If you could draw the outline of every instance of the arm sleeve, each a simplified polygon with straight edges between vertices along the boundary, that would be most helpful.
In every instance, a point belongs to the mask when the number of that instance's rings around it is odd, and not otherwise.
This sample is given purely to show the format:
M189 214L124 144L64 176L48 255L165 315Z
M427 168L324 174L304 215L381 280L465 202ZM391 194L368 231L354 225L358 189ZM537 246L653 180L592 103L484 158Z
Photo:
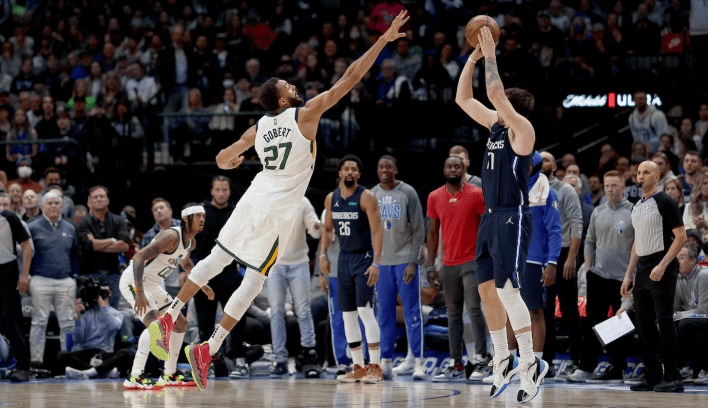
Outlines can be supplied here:
M424 243L425 243L425 223L421 203L416 191L411 186L408 192L408 207L407 211L412 231L412 250L411 254L413 259L409 260L409 263L418 264L420 261Z
M130 243L130 233L128 229L126 224L120 216L115 216L114 220L118 225L116 236L115 238L128 244Z
M595 222L597 218L598 211L597 209L593 211L590 219L589 226L586 236L585 242L584 255L587 256L591 256L595 257L596 253L596 239ZM586 270L590 270L592 265L586 265Z
M123 315L118 311L108 305L107 305L100 309L101 321L106 325L109 331L117 331L121 328L123 321Z
M548 248L548 263L556 265L562 249L562 228L560 214L557 208L558 207L557 194L551 189L547 201L547 206L544 217L545 226L547 230L549 243ZM552 205L555 201L556 205Z
M566 184L567 188L565 194L562 194L564 197L562 205L564 205L566 217L568 218L570 227L570 238L582 239L582 234L583 226L582 211L579 197L572 188L571 186Z
M93 253L93 245L92 241L87 237L90 232L88 217L85 217L80 220L78 231L77 229L77 234L79 241L79 245L81 246L81 250L83 254L88 254Z
M666 194L661 194L655 198L659 211L662 217L662 221L665 229L669 232L678 227L684 226L684 222L677 203ZM689 208L690 204L686 207Z
M316 239L320 238L322 235L323 229L316 230L314 227L319 221L314 208L311 203L307 198L303 198L304 202L304 210L303 221L305 225L310 236Z

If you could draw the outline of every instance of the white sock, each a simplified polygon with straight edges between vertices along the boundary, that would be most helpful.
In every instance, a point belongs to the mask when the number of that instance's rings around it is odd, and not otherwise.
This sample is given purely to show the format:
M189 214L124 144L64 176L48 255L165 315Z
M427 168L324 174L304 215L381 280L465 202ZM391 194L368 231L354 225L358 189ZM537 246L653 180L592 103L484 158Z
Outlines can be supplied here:
M185 334L184 332L178 333L173 331L171 334L170 339L169 345L170 355L169 359L165 362L164 367L164 374L169 376L175 374L177 362L182 348L183 341Z
M411 348L409 346L408 351L408 352L405 359L408 360L414 360L415 358L414 354L413 353Z
M359 365L363 367L364 365L364 361L363 350L361 346L359 347L351 350L352 359L353 363ZM371 355L371 350L370 352L370 357Z
M167 311L167 314L171 315L173 323L177 321L176 320L181 310L185 303L180 300L179 298L175 297L173 301Z
M542 360L543 354L543 352L535 352L533 353L535 357L536 357L540 360Z
M98 375L98 374L95 368L90 368L92 369L85 370L84 372L89 375L87 376L90 378L97 377Z
M209 346L209 354L212 356L216 354L220 348L225 338L230 332L224 328L219 324L212 335L208 342Z
M512 349L509 349L509 353L514 356L518 356L518 352L516 348Z
M515 336L517 340L519 353L520 363L525 364L532 364L535 360L535 356L533 350L532 331L528 331L523 333L522 333Z
M494 358L495 363L497 363L508 357L510 353L509 352L507 339L506 328L502 328L502 329L495 331L490 330L490 334L494 348L495 353Z
M146 328L141 334L139 338L138 345L131 371L131 377L137 377L141 375L145 368L146 362L149 356L150 352L149 344L150 338L149 332Z
M376 346L375 348L370 346L369 346L368 350L369 352L370 360L370 364L379 365L380 365L380 347Z

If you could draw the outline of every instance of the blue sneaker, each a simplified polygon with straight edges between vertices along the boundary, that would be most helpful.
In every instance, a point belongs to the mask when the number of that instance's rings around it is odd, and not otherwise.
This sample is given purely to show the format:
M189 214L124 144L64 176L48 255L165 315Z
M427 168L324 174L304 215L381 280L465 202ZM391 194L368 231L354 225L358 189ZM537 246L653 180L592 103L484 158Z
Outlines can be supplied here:
M489 364L493 366L493 375L494 377L490 395L493 399L497 397L505 390L512 378L519 370L519 365L518 358L510 354L509 357L502 360L497 364L495 364L493 359Z
M536 357L534 362L530 364L521 364L519 368L520 377L521 381L521 385L517 395L517 401L520 403L526 403L531 401L538 393L543 379L548 371L548 363Z

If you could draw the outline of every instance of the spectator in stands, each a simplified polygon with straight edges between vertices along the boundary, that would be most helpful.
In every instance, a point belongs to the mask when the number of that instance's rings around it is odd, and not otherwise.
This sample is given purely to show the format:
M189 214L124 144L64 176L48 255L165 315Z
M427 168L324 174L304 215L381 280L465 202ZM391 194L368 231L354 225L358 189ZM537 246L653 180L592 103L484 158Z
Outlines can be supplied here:
M75 228L61 217L62 205L62 198L57 192L49 192L42 199L42 217L37 218L28 224L35 249L30 270L32 277L30 284L30 291L32 302L32 327L30 331L30 347L31 363L42 365L44 357L47 323L52 305L59 323L61 350L67 350L66 334L71 332L74 326L72 317L76 291L75 279L79 273L80 248Z
M370 16L368 29L375 30L382 34L386 32L390 27L392 22L399 13L407 9L398 2L394 0L386 0L374 6Z
M704 315L708 314L708 269L699 266L697 256L700 249L688 244L682 248L677 257L680 264L679 274L676 286L676 293L674 305L675 318L681 318L678 322L678 330L683 341L689 348L685 353L690 358L694 381L695 385L708 385L708 354L705 349L705 345L708 340L708 319L693 317L700 314Z
M2 72L13 77L13 78L20 73L23 61L20 54L15 52L15 46L10 42L8 41L2 44L2 55L0 58L0 64L2 67Z
M679 152L678 148L678 144L674 144L674 137L669 134L665 134L661 136L658 151L664 153L667 157L670 167L674 174L678 173L678 169L679 159L675 153ZM675 145L677 147L674 149Z
M404 76L396 77L394 63L390 60L384 60L381 65L381 78L378 82L378 91L376 105L381 106L392 107L398 105L402 102L409 101L412 95L412 88L408 79Z
M579 368L567 378L569 382L610 383L623 383L623 374L627 365L624 346L627 337L609 346L612 352L612 364L602 372L593 373L602 348L592 328L596 325L606 320L610 308L615 314L621 308L622 298L619 291L630 261L631 250L634 243L634 230L632 224L632 204L623 198L624 184L623 176L615 170L604 174L604 187L608 202L596 208L591 217L585 244L584 259L586 270L587 292L587 319L583 325L585 329L582 353Z
M21 186L17 183L12 183L7 186L7 192L11 197L11 202L9 210L14 212L21 216L24 214L24 210L22 200L23 190Z
M697 177L700 173L699 172L702 165L702 159L699 152L695 151L688 151L683 155L682 165L684 170L684 174L678 176L678 178L681 182L684 196L686 201L689 201L692 191L693 186Z
M421 56L410 52L410 48L411 46L410 41L406 36L397 41L396 51L391 59L395 70L397 74L402 75L411 80L416 77L416 75L421 68L422 64L422 60Z
M668 20L668 31L661 36L661 47L660 52L665 54L672 53L683 53L691 43L689 32L686 29L683 19L675 9L667 9L666 13L666 17Z
M419 88L419 92L424 91L425 100L434 101L439 101L448 102L452 97L452 81L446 69L440 64L439 59L431 53L424 56L424 63L414 78L413 82L416 88Z
M259 21L259 17L255 10L251 9L246 15L247 20L243 27L243 32L246 37L249 38L254 47L259 51L267 51L275 40L276 39L276 35L272 28L268 24Z
M46 96L42 99L41 108L41 116L35 127L35 130L39 139L48 139L55 133L59 131L56 122L56 104L54 98L50 96ZM38 150L41 161L45 162L48 160L46 156L50 148L46 145L39 145Z
M681 119L679 131L678 140L684 144L687 150L693 150L702 151L702 136L697 133L690 118L686 117ZM695 148L691 143L692 141L695 146Z
M589 177L589 188L591 195L592 204L596 207L604 203L608 200L604 194L603 184L598 175L594 175ZM624 181L624 176L622 175L623 183Z
M29 189L23 193L22 197L24 212L22 216L22 220L28 223L32 221L37 216L41 215L41 211L39 207L39 201L38 196L33 190Z
M15 183L19 183L22 187L23 191L26 191L27 189L31 189L37 193L42 192L42 186L38 182L31 179L33 172L32 165L33 161L29 158L21 158L17 160L17 166L16 170L18 178L7 183L7 188L11 184Z
M127 95L122 88L119 75L117 71L112 71L105 74L103 81L101 90L96 98L96 104L104 109L106 112L108 119L112 119L114 109L119 100L127 99Z
M579 166L573 163L565 167L566 172L564 178L570 175L574 175L579 179L580 183L580 190L579 194L581 201L586 203L591 204L591 197L589 187L588 189L589 182L588 178L581 172Z
M630 166L630 162L628 158L624 157L619 157L616 164L615 170L619 172L624 175L626 180L626 172L629 170Z
M0 91L6 92L10 91L12 84L13 80L12 76L4 72L2 68L2 62L0 59Z
M651 160L656 163L659 167L660 173L660 178L658 188L663 191L664 186L666 182L677 178L671 169L671 167L666 154L662 152L658 152L651 156Z
M708 135L708 103L702 103L699 108L698 114L699 118L695 123L695 128L696 134L698 134L701 138L705 138L706 135ZM703 143L704 145L707 143Z
M668 133L668 125L665 114L655 106L647 104L647 92L643 90L639 90L634 93L635 108L629 118L629 124L631 132L635 141L642 141L649 147L652 153L657 151L659 144L659 140L661 136Z
M119 375L126 375L131 366L132 354L127 348L114 352L115 337L123 322L123 314L109 305L108 296L111 292L108 282L105 278L97 278L96 282L91 283L100 287L100 295L93 299L78 298L75 303L75 320L72 336L74 343L71 351L60 351L57 357L58 363L66 367L65 372L67 379L85 379L109 375L115 378ZM97 355L101 361L99 365L92 367L91 362ZM83 280L88 278L79 278Z
M83 161L81 156L85 153L85 148L86 139L84 134L76 126L72 124L71 118L68 112L63 111L56 114L56 124L58 131L50 136L54 139L64 139L68 143L59 143L51 145L50 150L51 163L57 168L61 168L68 172L72 172L72 176L76 176L76 172L80 172ZM81 102L76 101L78 105Z
M82 218L86 217L89 213L89 209L86 206L82 205L77 205L75 209L75 219L78 224ZM78 228L77 231L78 233Z
M599 160L598 167L595 174L601 176L610 171L615 170L617 165L617 161L620 157L615 150L614 146L608 143L602 145L602 146L600 151L601 155ZM600 192L602 189L600 187Z
M171 42L160 53L158 60L158 71L161 85L167 96L166 109L173 112L179 111L183 106L188 94L190 88L195 84L196 78L196 68L192 62L191 51L184 47L185 43L185 29L180 25L175 25L169 29Z
M236 103L236 96L234 90L230 88L225 88L222 98L223 102L217 104L212 108L212 112L216 114L236 113L239 112L239 107ZM209 129L217 131L233 131L235 128L235 117L231 116L213 116L209 124ZM224 143L223 146L226 147L229 143Z
M168 201L159 197L152 200L151 209L155 222L152 228L145 232L142 240L141 247L144 248L151 242L160 231L173 227L181 226L181 220L172 218L173 212L171 205ZM179 278L179 274L171 273L164 281L166 290L171 296L175 297L179 291L181 286Z
M14 112L11 131L7 133L6 141L37 141L37 134L35 130L30 124L27 118L26 111L19 109ZM38 144L22 144L20 145L6 145L6 159L10 162L15 162L22 157L33 158L38 154Z
M551 24L561 31L564 34L568 33L571 25L571 21L567 14L563 14L563 8L562 4L560 0L552 0L549 4L548 15L549 13Z
M563 32L557 27L551 23L551 16L548 11L538 11L536 17L537 29L533 31L532 41L538 42L542 46L548 46L552 51L552 56L558 58L564 56L566 53L566 44Z
M684 226L688 229L699 229L704 236L708 230L708 175L702 173L698 173L693 184L697 187L692 189L689 201L683 213L683 220Z
M10 196L6 193L0 193L0 218L7 227L9 239L5 239L0 242L0 252L3 262L0 266L0 333L8 338L13 357L17 360L17 365L13 374L10 379L14 381L29 381L29 353L22 321L22 313L20 296L29 290L29 274L32 258L31 237L24 227L20 218L14 213L8 210L10 203ZM22 249L22 273L18 275L19 266L16 248L17 243Z
M171 153L175 160L182 160L188 156L193 160L198 160L202 157L207 139L208 126L211 119L203 105L201 92L197 88L193 88L189 91L188 104L180 113L194 115L184 117L180 120L172 119L171 124L173 137L171 137Z
M127 74L130 79L126 83L125 89L127 93L127 98L137 106L156 105L157 101L154 97L158 94L159 88L154 77L145 75L145 71L142 65L138 63L130 64Z
M570 348L570 361L562 372L555 373L551 371L548 375L555 374L556 381L566 381L568 375L572 374L577 367L581 352L582 334L580 326L580 318L577 306L577 258L583 233L583 220L581 207L577 192L570 185L559 180L553 175L557 168L554 156L547 152L542 152L542 172L549 180L549 184L557 194L562 227L562 248L558 263L563 268L557 268L555 283L547 287L547 299L551 299L544 310L544 314L547 330L544 351L544 361L551 361L555 358L556 346L555 315L555 304L553 300L558 295L562 318L568 329Z
M47 189L46 193L53 191L60 195L63 199L62 216L70 222L76 228L78 228L78 223L74 223L73 218L75 210L75 206L73 201L70 197L66 196L64 191L60 184L53 183Z
M118 258L119 253L127 251L129 247L129 234L123 218L108 211L109 200L107 187L96 186L89 189L89 205L91 209L91 214L81 219L77 230L82 252L81 267L81 274L95 277L104 275L110 283L112 294L109 301L117 308L120 298L119 286L120 274Z
M102 59L100 60L102 71L108 73L116 69L117 65L117 61L115 57L115 46L110 42L106 42L103 47Z
M243 101L240 105L240 112L253 112L262 111L264 108L260 105L259 94L261 87L261 83L253 83L249 85L250 99ZM237 120L237 125L240 127L245 129L251 126L255 125L257 117L253 116L249 116L242 118L243 122Z
M682 189L681 182L677 179L667 181L664 185L663 191L676 201L679 206L680 211L683 215L685 212L685 201Z
M245 65L246 75L246 79L252 84L263 84L268 79L265 75L260 72L261 64L259 60L255 58L252 58L247 61Z
M13 80L10 91L16 94L22 91L34 91L36 86L41 84L41 80L34 72L33 62L31 58L25 58L22 60L21 71Z
M660 29L658 25L645 17L641 17L632 27L625 29L628 33L626 43L627 54L637 54L641 56L654 55L660 51L661 41Z

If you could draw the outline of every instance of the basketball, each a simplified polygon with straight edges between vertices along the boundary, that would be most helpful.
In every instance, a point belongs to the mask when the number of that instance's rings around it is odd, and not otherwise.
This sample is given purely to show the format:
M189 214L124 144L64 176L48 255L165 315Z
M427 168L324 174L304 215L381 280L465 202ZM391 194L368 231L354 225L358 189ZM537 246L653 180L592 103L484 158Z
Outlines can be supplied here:
M496 21L490 17L485 15L481 15L473 18L467 23L465 36L467 40L472 47L476 48L479 41L477 36L482 34L481 33L480 29L485 26L489 27L489 28L496 44L498 42L500 35L500 28Z

